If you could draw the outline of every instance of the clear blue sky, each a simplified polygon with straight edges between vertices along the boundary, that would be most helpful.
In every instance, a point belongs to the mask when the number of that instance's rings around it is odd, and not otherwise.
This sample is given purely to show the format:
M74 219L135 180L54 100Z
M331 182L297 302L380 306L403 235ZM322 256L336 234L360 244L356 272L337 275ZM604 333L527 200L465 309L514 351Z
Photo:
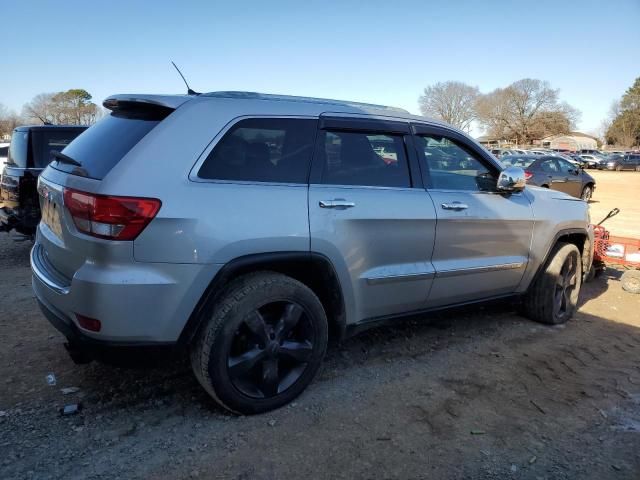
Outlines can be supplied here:
M640 0L436 1L255 1L99 1L89 0L31 1L0 0L0 30L4 43L0 66L0 102L17 111L36 94L83 87L99 102L112 93L182 93L185 89L169 60L177 62L195 91L245 90L336 98L396 105L418 114L417 99L424 87L437 81L458 80L477 86L483 93L525 77L544 79L561 90L561 98L582 111L581 130L595 131L612 104L640 74Z

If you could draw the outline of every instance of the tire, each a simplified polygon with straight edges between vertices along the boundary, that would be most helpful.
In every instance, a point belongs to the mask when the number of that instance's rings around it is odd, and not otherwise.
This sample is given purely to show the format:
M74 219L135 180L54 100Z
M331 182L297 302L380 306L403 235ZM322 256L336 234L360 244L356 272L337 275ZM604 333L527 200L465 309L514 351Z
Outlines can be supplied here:
M537 322L554 325L564 323L572 317L576 310L582 278L582 264L580 252L574 244L559 242L554 247L551 252L544 268L529 288L523 299L521 312L527 317Z
M585 277L584 279L584 283L587 283L593 281L596 277L597 271L596 267L592 265L589 271Z
M622 167L619 165L615 167L615 170L619 172L620 171L622 171Z
M640 165L638 166L636 166L635 170L636 172L640 172Z
M581 199L587 202L592 198L593 191L593 187L589 184L584 187L581 194Z
M631 293L640 294L640 270L628 270L623 273L621 278L622 288L626 291Z
M258 272L241 277L230 283L213 306L211 316L201 328L190 352L192 368L197 379L209 394L224 408L238 414L256 414L278 408L292 401L311 383L321 364L327 348L328 330L327 319L321 302L311 290L299 281L279 273Z

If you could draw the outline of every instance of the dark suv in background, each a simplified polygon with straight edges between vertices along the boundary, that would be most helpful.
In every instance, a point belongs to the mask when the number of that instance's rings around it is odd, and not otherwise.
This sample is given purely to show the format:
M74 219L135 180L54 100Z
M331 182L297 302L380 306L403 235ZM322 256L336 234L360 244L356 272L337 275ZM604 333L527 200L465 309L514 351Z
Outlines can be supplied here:
M606 169L611 170L621 171L626 170L631 170L640 171L640 154L630 154L623 156L617 156L616 158L608 160L606 163Z
M14 230L23 235L32 236L35 232L37 225L40 220L40 210L37 189L37 179L43 169L53 160L56 153L60 151L88 127L67 125L61 126L43 125L41 126L24 126L16 128L13 132L4 170L0 172L0 232Z

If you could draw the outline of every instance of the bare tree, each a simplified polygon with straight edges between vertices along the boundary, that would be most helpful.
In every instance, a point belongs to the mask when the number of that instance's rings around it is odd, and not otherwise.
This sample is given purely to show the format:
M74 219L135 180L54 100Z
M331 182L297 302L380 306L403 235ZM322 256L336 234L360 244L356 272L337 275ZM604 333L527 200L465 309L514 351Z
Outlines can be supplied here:
M517 143L529 143L533 140L554 134L567 133L574 129L580 116L580 112L566 103L558 102L559 90L551 88L549 82L533 79L523 79L517 81L505 88L500 88L480 97L476 105L477 117L479 121L491 135L516 140Z
M24 105L23 110L23 116L29 120L46 124L58 124L89 125L94 123L97 119L99 111L97 105L91 102L91 95L86 91L82 89L72 89L65 92L49 93L43 93L38 95L30 102Z
M418 100L420 109L423 115L440 119L454 126L469 131L472 122L475 118L475 107L476 101L479 95L479 89L461 82L453 81L439 82L424 89L423 95Z
M15 112L10 110L2 104L0 104L0 139L7 136L11 135L14 128L23 123L21 119Z

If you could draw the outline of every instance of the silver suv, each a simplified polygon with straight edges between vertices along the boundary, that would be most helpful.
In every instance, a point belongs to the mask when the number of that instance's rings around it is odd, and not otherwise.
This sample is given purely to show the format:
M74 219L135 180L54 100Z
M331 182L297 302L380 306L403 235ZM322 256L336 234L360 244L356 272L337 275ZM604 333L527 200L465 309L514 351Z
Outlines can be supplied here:
M122 352L131 347L175 346L188 351L196 377L216 401L233 412L256 413L282 406L300 394L314 377L322 361L330 335L340 339L369 326L434 309L509 296L517 297L525 316L549 324L564 322L574 314L583 274L591 264L592 240L586 203L560 192L524 186L524 173L518 168L503 169L491 154L459 130L394 108L349 102L238 92L220 92L186 96L116 95L103 102L111 114L76 138L39 177L42 218L31 257L34 291L45 315L68 339L67 347L76 361L85 361L108 352Z

